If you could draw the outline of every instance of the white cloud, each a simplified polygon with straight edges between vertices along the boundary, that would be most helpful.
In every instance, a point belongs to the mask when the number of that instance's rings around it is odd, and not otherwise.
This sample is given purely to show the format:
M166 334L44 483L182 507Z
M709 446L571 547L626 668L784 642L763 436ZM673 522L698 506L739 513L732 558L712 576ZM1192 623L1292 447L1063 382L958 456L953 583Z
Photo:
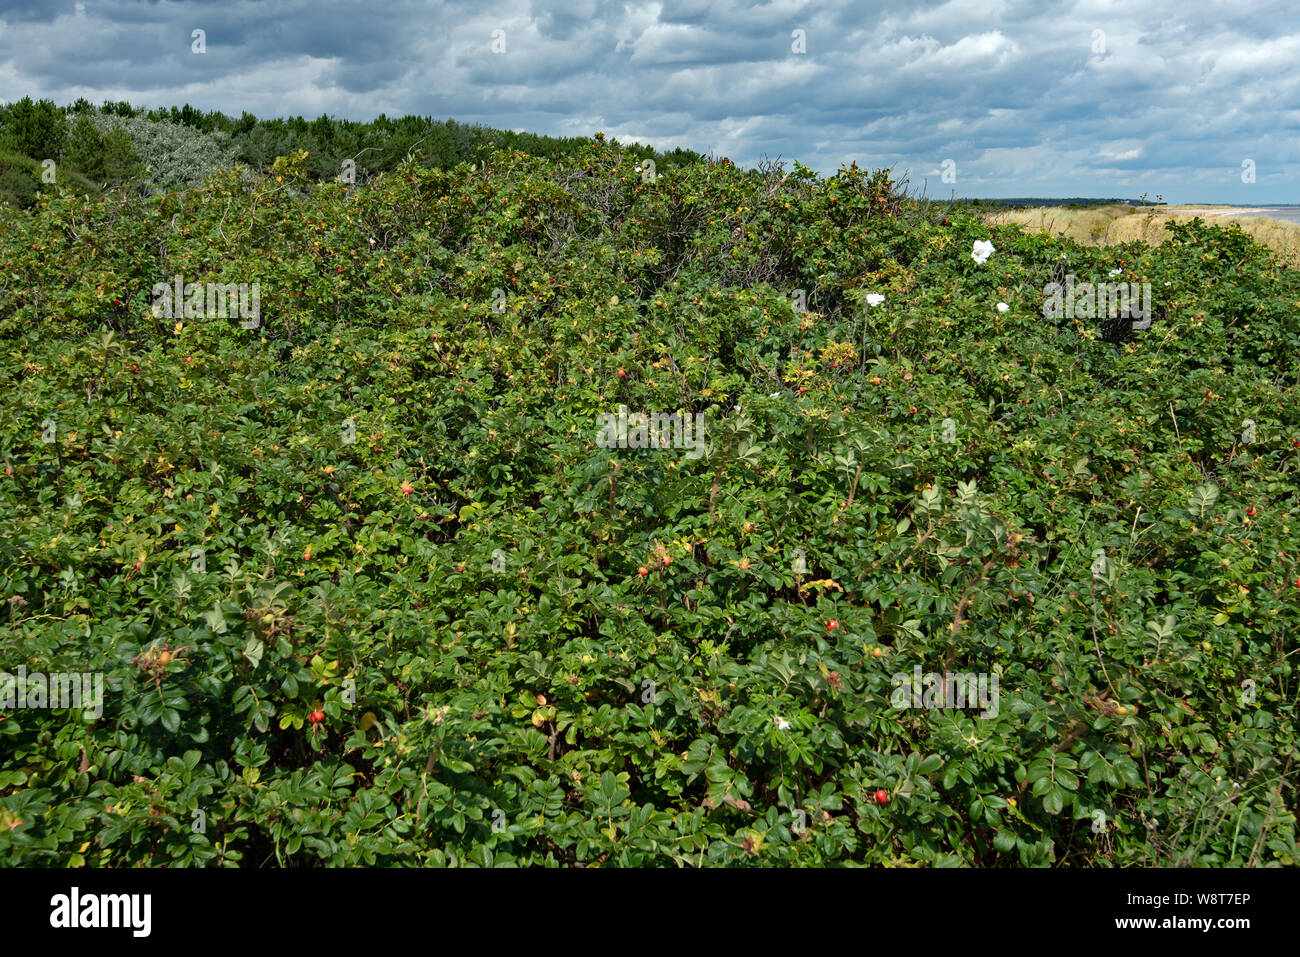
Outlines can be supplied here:
M848 162L913 171L946 195L1103 195L1163 192L1169 201L1286 202L1300 174L1300 149L1292 132L1300 116L1300 30L1288 0L1149 0L1138 6L1091 0L1053 8L1014 0L961 0L901 9L882 0L777 1L756 7L734 0L578 0L561 6L537 0L399 0L363 9L340 0L291 0L273 6L245 1L143 5L112 0L102 4L8 9L0 23L0 98L122 99L146 106L190 104L231 113L330 115L359 119L415 113L559 135L587 136L597 129L657 146L714 150L743 164L780 154L829 173ZM207 29L209 53L190 55L190 29ZM1247 156L1258 162L1257 184L1240 184L1240 161ZM506 30L507 54L490 53L493 29ZM941 162L955 160L958 182L941 185ZM807 54L791 52L791 30L806 31Z

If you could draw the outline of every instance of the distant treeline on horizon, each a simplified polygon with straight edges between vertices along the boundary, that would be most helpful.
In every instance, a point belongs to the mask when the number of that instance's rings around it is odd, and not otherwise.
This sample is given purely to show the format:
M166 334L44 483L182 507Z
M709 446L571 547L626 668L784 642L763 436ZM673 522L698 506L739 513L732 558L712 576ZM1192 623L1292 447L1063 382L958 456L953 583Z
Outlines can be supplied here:
M999 199L977 198L963 199L958 197L957 202L981 206L1030 207L1088 206L1111 205L1154 206L1166 206L1165 202L1142 199L1098 198L1075 197L1067 198L1045 198L1025 197Z
M154 193L195 186L216 170L240 163L264 173L278 157L307 151L307 172L319 181L338 178L346 161L353 161L357 183L392 169L412 154L426 167L447 168L476 159L484 149L519 150L545 159L571 155L590 141L590 137L556 137L410 115L392 119L383 114L368 123L322 116L312 120L299 116L263 120L246 111L236 118L217 111L206 112L189 106L145 110L124 102L106 101L98 107L83 98L68 106L28 97L0 106L0 200L29 207L41 191L51 188L51 160L55 181L88 193L127 184ZM681 147L664 153L638 143L625 143L609 140L642 160L652 159L658 172L705 158L701 154Z

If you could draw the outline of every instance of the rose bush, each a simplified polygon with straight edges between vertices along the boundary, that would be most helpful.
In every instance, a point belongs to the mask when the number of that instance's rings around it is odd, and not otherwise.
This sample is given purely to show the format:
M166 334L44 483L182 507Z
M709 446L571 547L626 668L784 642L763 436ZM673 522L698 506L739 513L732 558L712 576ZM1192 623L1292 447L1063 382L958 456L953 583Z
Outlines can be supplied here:
M1162 247L1086 248L907 199L886 173L741 170L726 161L687 163L649 179L637 154L598 140L571 156L545 159L506 151L440 171L409 162L367 184L312 183L304 153L281 159L264 178L227 169L200 188L153 198L44 195L28 210L6 210L1 246L0 670L104 673L104 713L0 707L0 860L12 865L622 864L1295 865L1295 636L1300 558L1297 278L1239 232L1190 222ZM1156 288L1155 322L1141 333L1112 335L1106 319L1044 320L1040 292L1059 268L1101 280L1122 262L1125 276ZM619 407L706 415L704 453L597 446L597 416ZM198 282L261 284L261 320L154 315L152 287L177 275ZM997 675L997 716L962 709L893 707L894 677L914 669Z

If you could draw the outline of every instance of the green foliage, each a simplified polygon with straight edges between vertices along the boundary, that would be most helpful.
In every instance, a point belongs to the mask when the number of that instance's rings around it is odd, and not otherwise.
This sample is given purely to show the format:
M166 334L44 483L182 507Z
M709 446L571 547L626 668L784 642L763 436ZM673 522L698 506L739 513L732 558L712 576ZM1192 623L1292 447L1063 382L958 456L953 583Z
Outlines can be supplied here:
M101 134L92 121L94 112L84 100L72 106L68 118L50 101L33 102L27 98L8 106L0 107L0 141L5 147L0 153L0 200L23 208L32 205L41 192L51 190L59 181L82 194L98 193L102 185L116 185L135 180L141 171L128 138L118 129Z
M89 179L105 185L118 185L134 181L144 172L129 137L120 125L112 125L102 133L89 112L81 112L69 127L66 147L62 157L65 164Z
M363 182L414 157L425 167L449 169L461 163L476 161L485 150L517 150L550 159L573 155L585 147L585 139L550 137L414 116L391 119L382 115L368 124L322 116L310 121L301 116L263 121L246 112L238 119L188 106L144 111L124 102L105 102L98 110L83 98L61 110L48 100L35 104L28 99L0 108L0 145L8 144L25 166L40 166L39 159L58 157L81 182L116 186L128 183L149 194L200 186L219 169L240 162L261 173L270 169L278 157L305 152L304 172L317 183L338 180ZM665 154L635 143L621 147L639 160L652 160L661 171L700 160L699 154L679 148ZM0 168L0 197L15 205L30 206L41 186L25 172L16 173L5 188L5 170Z
M260 176L228 168L183 193L86 199L62 187L8 218L1 242L0 614L6 671L104 673L103 714L12 707L0 715L0 861L43 865L1102 865L1295 866L1295 622L1300 619L1296 277L1237 231L1190 223L1162 247L1087 248L1006 227L986 232L975 211L912 203L884 171L740 170L726 160L665 163L649 178L641 151L598 140L550 157L499 149L441 169L414 158L346 187L296 148ZM1102 280L1114 269L1157 290L1151 328L1113 336L1107 319L1044 320L1041 291L1059 270ZM619 407L705 416L702 450L601 448L596 417ZM155 284L260 283L261 319L155 316ZM998 708L895 707L896 677L917 669L997 677ZM131 140L158 177L162 148ZM970 257L981 238L997 248L983 266ZM195 148L192 172L218 155Z
M56 191L58 182L84 195L98 192L99 187L70 165L61 165L57 161L50 167L46 161L39 162L22 154L0 151L0 196L14 205L25 207L32 205L43 191Z
M53 102L48 100L34 101L28 96L20 100L0 108L0 140L7 148L38 160L58 157L62 151L66 125L63 114Z
M167 192L202 183L221 169L233 164L238 156L226 133L206 134L184 124L155 120L142 116L126 117L100 112L82 113L103 137L102 150L107 156L112 149L114 157L120 154L124 136L136 163L144 167L142 187L149 192ZM114 174L120 179L128 174L120 158Z
M30 206L35 201L40 190L39 181L39 164L25 155L9 152L0 152L0 198L6 203L22 207Z

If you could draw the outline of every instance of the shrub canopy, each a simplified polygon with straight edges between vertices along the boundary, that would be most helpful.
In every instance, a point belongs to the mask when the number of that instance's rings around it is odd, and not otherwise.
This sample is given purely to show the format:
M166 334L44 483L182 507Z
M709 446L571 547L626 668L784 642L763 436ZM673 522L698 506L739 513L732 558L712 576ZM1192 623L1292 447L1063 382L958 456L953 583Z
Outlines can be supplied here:
M62 185L24 210L0 210L0 411L0 622L4 671L104 674L103 715L7 706L0 721L0 859L10 864L568 864L1295 865L1295 622L1300 620L1296 277L1238 231L1190 222L1162 246L1083 247L908 199L887 173L684 161L649 176L641 153L598 140L553 158L500 149L441 170L412 159L357 185L313 181L310 155L294 153L262 175L232 167L168 195L87 199ZM1151 284L1155 317L1142 332L1113 317L1044 320L1043 288L1063 276ZM602 447L597 417L619 411L705 416L704 450ZM154 315L157 290L181 283L259 284L259 318ZM996 708L895 707L896 677L916 672L996 678ZM971 258L977 239L995 247L983 265Z

